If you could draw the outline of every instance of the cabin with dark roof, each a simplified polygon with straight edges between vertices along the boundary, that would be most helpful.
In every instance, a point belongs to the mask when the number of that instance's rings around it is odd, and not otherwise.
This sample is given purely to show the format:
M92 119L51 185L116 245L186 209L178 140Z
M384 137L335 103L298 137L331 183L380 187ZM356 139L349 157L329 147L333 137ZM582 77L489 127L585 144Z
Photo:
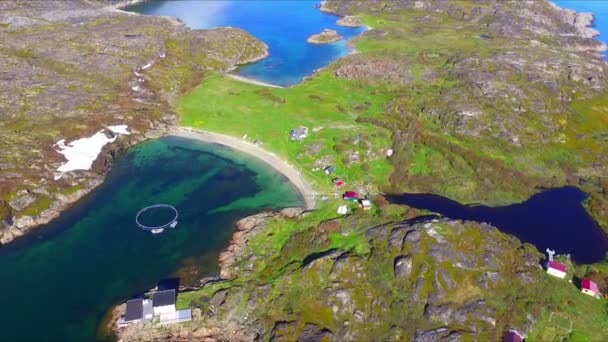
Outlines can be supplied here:
M143 299L133 299L126 302L126 309L124 317L124 323L137 323L143 319Z
M156 292L152 295L153 311L155 316L170 312L176 312L176 294L174 289L170 290L160 291Z
M151 299L133 299L126 302L126 311L122 319L118 323L120 327L143 321L149 321L157 316L159 324L168 324L184 322L191 320L191 309L179 310L176 309L176 293L175 289L154 292Z

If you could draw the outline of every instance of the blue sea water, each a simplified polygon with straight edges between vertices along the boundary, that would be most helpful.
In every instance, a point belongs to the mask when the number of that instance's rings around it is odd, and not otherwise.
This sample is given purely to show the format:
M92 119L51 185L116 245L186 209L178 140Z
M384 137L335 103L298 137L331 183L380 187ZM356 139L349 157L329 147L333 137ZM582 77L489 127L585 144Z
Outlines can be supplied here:
M316 70L349 53L346 41L362 33L366 28L350 28L336 25L337 16L324 13L317 8L319 1L200 1L187 0L183 1L151 1L127 9L145 15L176 16L192 29L200 29L227 26L241 28L249 32L269 46L269 57L261 61L240 68L238 73L243 76L270 83L285 86L296 84ZM306 38L327 28L338 31L345 39L333 44L308 44Z
M594 14L595 18L594 26L601 34L595 38L603 42L608 44L608 0L552 0L553 3L562 8L572 9L578 12L590 12ZM604 58L608 60L608 56Z

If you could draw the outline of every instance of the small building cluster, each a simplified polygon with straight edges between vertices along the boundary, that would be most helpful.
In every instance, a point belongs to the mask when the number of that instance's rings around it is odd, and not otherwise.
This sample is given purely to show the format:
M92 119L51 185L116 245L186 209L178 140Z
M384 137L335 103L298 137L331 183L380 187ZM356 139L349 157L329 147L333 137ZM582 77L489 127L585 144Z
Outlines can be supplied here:
M174 289L169 290L154 292L151 299L143 298L133 299L126 302L126 310L124 315L119 321L119 326L123 327L140 322L151 321L158 318L160 324L170 324L191 321L191 309L179 310L176 309L176 293Z
M347 201L357 202L360 208L364 210L368 210L372 208L372 203L368 198L364 197L362 197L359 193L352 191L348 191L343 194L343 199Z
M553 260L553 254L556 252L548 250L549 255L549 259L546 264L546 273L561 279L565 278L567 274L567 266L563 264ZM601 298L601 292L597 284L593 281L584 277L581 281L581 285L580 288L582 293L592 296L596 298Z

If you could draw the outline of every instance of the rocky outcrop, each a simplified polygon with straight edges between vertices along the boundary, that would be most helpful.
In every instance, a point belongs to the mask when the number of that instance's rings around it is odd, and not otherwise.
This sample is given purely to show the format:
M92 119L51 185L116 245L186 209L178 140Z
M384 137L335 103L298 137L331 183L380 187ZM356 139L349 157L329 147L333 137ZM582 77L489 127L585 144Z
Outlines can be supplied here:
M254 255L246 253L247 247L247 241L249 240L264 230L271 219L276 218L295 218L303 213L305 209L297 208L285 208L278 213L270 212L265 212L247 217L240 220L236 223L237 230L233 235L228 247L219 255L220 273L221 279L231 279L237 276L243 276L248 274L252 270L249 268L244 269L238 266L244 260L254 258Z
M309 43L316 44L327 44L336 42L344 38L337 32L337 31L329 29L325 29L320 33L311 35L311 36L307 38L307 42Z
M356 57L348 60L348 62L338 66L335 71L337 77L353 80L380 81L397 84L406 84L411 83L414 79L410 71L400 62L388 60L370 60Z
M362 26L362 22L361 22L360 18L353 16L344 16L336 21L336 24L340 26L351 27L358 27Z

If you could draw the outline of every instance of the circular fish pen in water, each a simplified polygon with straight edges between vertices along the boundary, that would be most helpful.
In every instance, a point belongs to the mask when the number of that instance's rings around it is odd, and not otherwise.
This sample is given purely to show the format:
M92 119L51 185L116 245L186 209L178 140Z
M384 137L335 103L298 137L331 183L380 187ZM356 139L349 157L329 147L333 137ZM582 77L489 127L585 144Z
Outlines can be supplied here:
M155 205L149 206L142 209L137 213L135 220L138 227L144 230L149 231L154 234L162 233L166 228L174 228L177 224L177 220L179 215L176 208L167 204L157 204Z

